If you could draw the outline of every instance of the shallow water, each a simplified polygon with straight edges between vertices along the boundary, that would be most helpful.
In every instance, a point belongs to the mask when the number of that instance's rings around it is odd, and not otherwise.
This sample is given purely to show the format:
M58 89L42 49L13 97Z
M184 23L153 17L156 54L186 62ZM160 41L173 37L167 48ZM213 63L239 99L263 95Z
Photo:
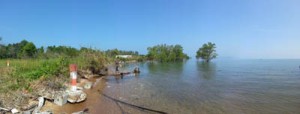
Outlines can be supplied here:
M108 77L107 78L106 86L103 93L126 102L162 111L173 114L193 114L197 113L206 114L259 114L276 113L280 114L293 113L300 113L300 60L216 60L209 64L192 60L179 63L148 63L130 64L123 66L121 70L131 71L137 64L142 72L138 75L129 75L122 78ZM136 109L129 109L124 105L122 107L127 114Z

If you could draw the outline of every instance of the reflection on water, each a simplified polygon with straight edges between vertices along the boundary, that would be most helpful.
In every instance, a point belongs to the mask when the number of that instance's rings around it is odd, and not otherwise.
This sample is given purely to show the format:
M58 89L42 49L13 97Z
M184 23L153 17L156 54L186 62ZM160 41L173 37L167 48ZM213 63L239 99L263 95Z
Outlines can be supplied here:
M209 63L201 61L197 61L197 65L199 74L201 74L201 77L202 75L204 79L210 79L214 77L215 77L216 71L216 64L211 62Z
M216 61L209 63L205 63L194 60L190 60L186 62L174 63L151 63L129 64L124 67L123 70L128 70L133 69L137 64L140 68L141 72L138 76L132 74L124 76L123 79L114 79L114 77L108 77L107 88L105 89L105 93L119 99L133 104L167 112L173 114L193 114L197 113L212 114L229 114L278 113L300 113L300 74L298 66L299 66L300 60L236 60ZM125 111L134 113L127 108Z
M183 68L184 62L168 63L163 63L149 62L148 64L147 62L148 69L146 69L150 72L149 73L153 74L157 73L161 73L165 74L166 73L170 73L171 75L174 74L181 74L183 70Z

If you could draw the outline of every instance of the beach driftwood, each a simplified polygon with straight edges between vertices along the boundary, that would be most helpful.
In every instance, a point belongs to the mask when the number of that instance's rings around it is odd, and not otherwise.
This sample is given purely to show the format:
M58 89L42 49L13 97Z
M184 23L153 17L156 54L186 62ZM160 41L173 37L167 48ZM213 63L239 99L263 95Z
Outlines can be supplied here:
M141 109L141 110L145 110L157 113L162 114L168 114L165 112L156 110L143 107L131 104L117 99L111 97L103 93L99 90L98 90L100 94L107 98L119 103L120 103L130 106Z

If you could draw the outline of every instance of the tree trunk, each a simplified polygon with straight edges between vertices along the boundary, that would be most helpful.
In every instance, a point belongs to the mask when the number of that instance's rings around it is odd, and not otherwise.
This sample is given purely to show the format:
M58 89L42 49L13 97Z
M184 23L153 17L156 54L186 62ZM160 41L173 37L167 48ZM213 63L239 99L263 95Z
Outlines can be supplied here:
M207 64L210 60L208 59L206 59Z

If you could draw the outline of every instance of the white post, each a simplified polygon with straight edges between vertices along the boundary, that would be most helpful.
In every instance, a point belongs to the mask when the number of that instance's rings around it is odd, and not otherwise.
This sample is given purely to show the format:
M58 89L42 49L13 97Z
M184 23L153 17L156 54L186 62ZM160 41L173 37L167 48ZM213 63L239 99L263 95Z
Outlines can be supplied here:
M77 89L77 85L76 87L77 83L77 66L74 64L72 64L69 66L70 70L71 84L71 89L72 91L76 91Z

